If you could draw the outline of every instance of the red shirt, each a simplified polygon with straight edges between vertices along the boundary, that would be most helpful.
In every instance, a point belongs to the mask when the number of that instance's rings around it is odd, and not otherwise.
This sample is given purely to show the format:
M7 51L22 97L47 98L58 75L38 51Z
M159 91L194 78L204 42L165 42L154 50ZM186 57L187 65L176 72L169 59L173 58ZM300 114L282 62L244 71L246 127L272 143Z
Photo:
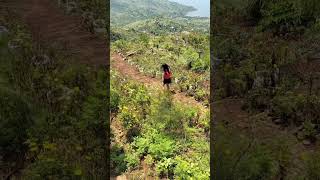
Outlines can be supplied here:
M171 72L166 71L165 73L164 71L164 77L163 75L164 79L170 79L171 77Z

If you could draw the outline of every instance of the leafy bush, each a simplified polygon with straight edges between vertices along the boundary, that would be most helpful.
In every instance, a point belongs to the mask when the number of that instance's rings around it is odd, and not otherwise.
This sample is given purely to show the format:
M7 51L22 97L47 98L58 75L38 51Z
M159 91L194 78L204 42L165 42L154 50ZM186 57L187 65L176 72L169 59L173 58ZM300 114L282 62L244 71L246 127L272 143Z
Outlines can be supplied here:
M174 164L174 160L170 158L164 158L164 159L157 163L156 167L156 171L159 176L161 177L166 175L166 177L170 178L170 177L172 178Z
M292 32L298 32L306 26L309 26L310 23L314 24L317 17L319 17L319 11L320 7L319 3L315 0L284 0L276 1L270 0L266 1L258 0L250 0L247 8L247 12L250 17L260 22L260 30L264 31L267 30L272 30L276 34L284 34Z
M110 94L110 108L111 112L116 112L118 109L120 102L120 96L117 91L118 90L116 90L111 87Z
M178 165L175 166L174 173L176 178L179 179L187 179L193 176L193 170L190 166L190 163L187 161L178 156L175 160L176 160L176 164Z
M130 152L126 153L125 158L126 163L127 161L127 168L130 170L135 168L139 165L140 161L139 155L138 153L133 151L128 151Z
M175 162L174 175L175 179L194 179L205 180L209 179L210 174L209 169L208 169L201 167L209 164L206 164L206 165L201 163L195 162L191 162L190 163L191 159L186 157L184 158L180 156L178 156L175 158Z
M147 131L149 132L143 135L145 136L140 137L136 137L133 143L131 144L136 153L137 153L142 157L146 154L150 154L153 158L153 159L158 161L164 158L168 158L173 156L175 154L179 147L174 140L170 138L165 135L160 133L156 130L152 129Z
M16 153L23 153L26 149L25 142L27 138L27 132L29 128L33 125L33 117L32 112L29 105L22 95L4 88L0 88L0 130L1 128L0 135L0 142L1 152L5 154Z
M295 94L288 92L282 95L275 96L272 101L272 108L273 116L279 117L280 118L286 122L289 123L293 122L294 124L299 125L304 122L306 121L310 121L310 123L318 124L319 114L318 108L320 107L320 102L319 98L315 96L309 97L305 95L297 94Z
M71 179L81 179L81 170L76 169L74 170L70 167L66 165L61 161L57 159L49 158L44 158L46 159L41 159L32 164L32 165L25 170L24 174L26 178L31 179L37 180L46 179L60 179L64 180Z
M320 156L319 152L315 152L313 153L309 153L304 156L304 160L306 164L306 167L305 178L309 180L318 179L320 178Z
M151 155L147 155L146 157L145 155L145 160L148 165L151 166L154 164L154 160L152 156Z
M89 88L90 83L88 82L92 81L90 73L90 69L89 69L84 66L80 65L78 66L71 66L65 67L62 71L62 73L58 75L57 79L61 79L62 83L66 86L70 88L78 87L79 89L85 93L87 93L87 92L90 87Z
M271 29L275 29L276 34L277 33L284 33L292 31L291 29L297 27L300 23L301 25L301 17L298 12L300 11L294 2L289 0L283 0L276 3L272 3L272 2L268 3L265 8L262 12L263 18L261 22L261 26L262 30Z
M111 169L113 169L115 170L114 174L120 174L126 170L127 168L126 156L124 153L123 149L117 145L116 145L112 147L110 151L111 152L110 157L110 161ZM129 159L128 157L127 161Z
M241 135L235 131L227 132L225 128L221 125L215 128L216 140L212 156L214 156L214 170L215 179L267 179L274 176L276 171L274 165L274 159L272 155L268 149L264 146L251 142L252 140L245 136Z
M84 110L82 114L82 122L79 123L85 126L82 127L82 128L93 131L96 135L102 138L106 137L105 136L105 128L103 128L107 122L105 117L107 117L107 113L105 110L105 99L97 97L92 97L91 95L86 101L83 106Z
M277 96L273 98L272 108L273 114L274 116L278 117L286 122L286 123L290 123L289 120L293 120L295 117L296 119L295 114L298 109L297 104L299 98L288 93L286 95L282 96Z
M179 146L175 141L167 137L160 134L158 135L156 135L153 140L153 143L149 145L149 147L148 151L156 160L160 160L166 158L172 157L176 152L178 150Z
M301 18L303 22L309 23L309 22L313 23L317 20L316 19L320 17L320 6L318 1L316 0L300 0L299 3L299 5L301 9L301 14L302 18Z
M247 99L247 105L249 108L249 110L257 111L262 111L269 107L270 105L270 93L269 89L264 88L260 88L258 89L254 89L250 91L249 91L246 101Z
M133 137L138 135L141 127L141 121L146 118L146 115L149 110L148 106L150 103L150 97L145 88L141 85L137 85L131 82L127 82L122 85L120 90L121 94L121 99L119 107L119 112L117 116L122 122L125 127L128 131L127 135L130 141L131 141Z
M244 158L240 163L239 161L238 168L240 168L236 170L236 176L239 176L241 180L242 179L267 179L273 176L274 176L274 162L270 154L266 150L262 148L256 147L251 153L244 157Z
M303 122L303 133L304 137L309 139L313 141L315 140L315 135L316 137L317 132L315 128L316 127L315 124L311 123L311 122L307 120Z
M262 13L261 11L263 7L264 6L266 1L260 0L249 0L247 4L246 11L247 16L252 19L256 21L260 20L261 16L262 18Z

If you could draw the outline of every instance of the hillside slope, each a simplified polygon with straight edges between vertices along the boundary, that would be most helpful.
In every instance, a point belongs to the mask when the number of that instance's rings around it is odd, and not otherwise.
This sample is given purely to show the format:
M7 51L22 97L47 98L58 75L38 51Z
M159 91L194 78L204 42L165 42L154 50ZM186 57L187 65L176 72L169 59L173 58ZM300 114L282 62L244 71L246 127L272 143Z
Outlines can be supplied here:
M211 46L219 60L215 68L213 87L213 99L220 100L219 104L214 104L213 111L216 115L214 127L212 127L216 141L214 145L214 152L211 156L215 164L215 179L319 179L319 132L319 111L320 103L319 90L320 86L319 79L319 61L316 54L319 53L319 20L320 16L319 11L320 5L318 1L314 0L303 1L299 0L269 1L251 0L241 5L238 0L230 0L225 2L221 1L214 7L219 10L213 12L211 31ZM226 109L231 112L223 115Z
M105 128L107 124L106 97L106 75L105 68L108 56L105 39L89 32L81 25L81 17L66 15L63 9L54 2L47 0L24 0L20 1L0 1L0 24L8 29L8 34L0 37L1 64L0 81L0 92L5 101L1 100L0 106L1 137L11 135L6 139L1 139L1 158L0 179L76 179L80 178L89 179L106 179L108 172L106 165L106 149L105 145L106 139ZM9 91L5 89L13 89Z
M173 2L166 0L111 0L111 22L112 26L120 26L128 24L139 20L143 20L159 16L166 16L173 17L182 16L195 9L192 7L186 6Z

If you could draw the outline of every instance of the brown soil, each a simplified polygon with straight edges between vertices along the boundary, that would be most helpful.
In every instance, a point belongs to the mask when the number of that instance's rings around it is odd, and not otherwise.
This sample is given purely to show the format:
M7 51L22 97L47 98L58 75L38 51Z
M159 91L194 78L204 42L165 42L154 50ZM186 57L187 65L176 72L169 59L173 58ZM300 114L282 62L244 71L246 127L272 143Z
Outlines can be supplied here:
M16 0L10 1L6 0L0 3L0 7L6 7L15 11L21 17L23 22L25 22L31 31L34 41L40 43L45 46L51 45L57 43L66 52L75 57L78 62L84 63L93 66L107 65L108 59L107 43L105 38L89 32L85 29L81 22L82 22L81 18L77 16L66 15L62 8L58 7L56 1L44 0Z

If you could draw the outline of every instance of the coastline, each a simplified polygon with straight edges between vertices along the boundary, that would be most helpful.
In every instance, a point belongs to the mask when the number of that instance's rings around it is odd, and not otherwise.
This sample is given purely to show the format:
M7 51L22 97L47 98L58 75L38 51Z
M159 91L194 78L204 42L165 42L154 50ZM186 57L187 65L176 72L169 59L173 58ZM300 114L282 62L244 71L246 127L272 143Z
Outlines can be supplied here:
M184 1L185 0L168 0L169 2L176 3L182 6L184 6L191 7L192 9L187 11L184 15L186 17L206 18L210 18L210 3L208 5L207 2L202 1L202 0L196 4ZM208 8L209 6L209 9L206 8Z
M168 0L169 2L174 4L178 6L184 7L186 9L184 13L183 11L183 16L185 17L189 17L188 14L192 12L199 10L193 6L180 3L172 0ZM191 15L190 17L192 17Z

